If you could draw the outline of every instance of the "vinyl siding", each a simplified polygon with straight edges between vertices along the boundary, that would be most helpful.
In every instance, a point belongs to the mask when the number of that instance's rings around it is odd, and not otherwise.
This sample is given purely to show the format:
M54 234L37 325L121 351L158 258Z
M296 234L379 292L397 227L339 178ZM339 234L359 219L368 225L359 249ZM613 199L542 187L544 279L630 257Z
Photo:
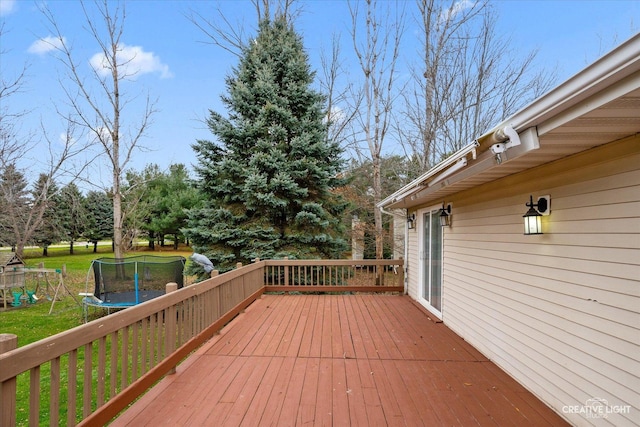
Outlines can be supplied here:
M409 295L416 299L418 294L418 280L419 276L418 272L419 264L419 246L417 227L408 231L408 240L409 244L407 258L407 268L409 273L407 277L407 291Z
M454 198L453 226L445 232L443 305L443 321L450 327L575 425L638 425L640 414L640 138L635 137L586 152L458 194ZM522 219L530 196L551 195L551 215L543 218L543 235L523 236ZM582 406L590 398L606 399L610 405L632 406L629 414L611 414L605 419L588 419L580 414L563 414L564 406ZM417 232L410 232L409 294L417 299L418 285Z

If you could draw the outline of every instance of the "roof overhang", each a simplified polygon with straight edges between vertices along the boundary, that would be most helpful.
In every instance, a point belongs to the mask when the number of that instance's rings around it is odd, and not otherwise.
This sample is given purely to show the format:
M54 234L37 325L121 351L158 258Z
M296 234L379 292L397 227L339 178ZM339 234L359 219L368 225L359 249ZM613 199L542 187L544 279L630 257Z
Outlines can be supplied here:
M594 147L640 133L640 33L585 69L504 121L419 177L378 203L378 207L386 209L405 208L442 200L448 196Z

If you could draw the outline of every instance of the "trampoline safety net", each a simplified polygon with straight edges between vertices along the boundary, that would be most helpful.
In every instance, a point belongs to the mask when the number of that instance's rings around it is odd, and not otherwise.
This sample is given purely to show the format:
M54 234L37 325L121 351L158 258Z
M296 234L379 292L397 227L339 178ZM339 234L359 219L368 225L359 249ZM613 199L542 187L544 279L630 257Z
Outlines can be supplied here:
M184 267L186 259L180 256L153 256L145 255L118 259L114 258L100 258L93 261L92 266L95 282L94 295L106 305L122 306L135 305L165 294L166 284L172 282L178 283L178 289L183 287L183 279Z

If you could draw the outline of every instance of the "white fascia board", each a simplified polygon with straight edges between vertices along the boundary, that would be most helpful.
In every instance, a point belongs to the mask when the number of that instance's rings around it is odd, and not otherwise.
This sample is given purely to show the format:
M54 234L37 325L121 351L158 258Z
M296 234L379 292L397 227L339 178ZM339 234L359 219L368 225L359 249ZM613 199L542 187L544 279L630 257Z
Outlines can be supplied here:
M514 147L508 158L518 157L528 151L539 148L538 137L562 124L561 116L570 115L572 108L596 108L594 100L603 103L612 98L601 94L620 87L624 80L628 81L621 90L631 90L637 85L640 68L640 32L591 65L488 131L474 141L421 176L377 204L378 208L386 206L423 190L422 183L429 178L441 172L477 148L482 152L483 144L495 142L496 134L511 126L522 138L522 133L530 129L538 129L531 143L523 147ZM468 176L473 169L468 168L441 183L445 185L462 176ZM580 106L589 97L589 106ZM488 164L484 164L481 170L487 169ZM593 98L596 93L600 96Z
M475 151L479 144L477 141L473 141L448 158L438 164L419 177L390 195L376 205L379 208L383 207L389 204L402 199L416 192L420 191L421 184L426 180L443 171L444 171L456 163L461 159L465 157L470 153L474 153L475 158Z
M624 96L640 87L640 70L636 73L626 77L614 84L608 87L606 91L599 92L585 100L583 100L564 111L557 114L553 117L546 120L538 126L539 135L544 135L565 124L576 118L587 114L596 108Z
M548 120L552 120L562 113L578 105L586 99L606 89L640 70L640 32L612 51L605 55L595 62L546 94L540 97L524 108L499 124L478 138L480 142L484 141L504 126L510 125L518 132L531 127L538 126L540 136L556 127L554 127L542 125ZM590 102L588 108L593 109L600 106ZM600 96L603 102L611 97ZM555 120L555 126L562 124Z

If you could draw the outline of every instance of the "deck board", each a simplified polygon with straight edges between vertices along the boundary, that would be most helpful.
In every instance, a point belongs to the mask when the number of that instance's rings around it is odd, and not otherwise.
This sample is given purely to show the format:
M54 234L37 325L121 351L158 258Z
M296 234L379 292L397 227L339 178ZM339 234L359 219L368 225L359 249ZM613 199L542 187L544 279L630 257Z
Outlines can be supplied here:
M294 426L298 425L371 426L471 425L488 426L558 426L567 424L559 416L443 324L434 322L407 297L386 295L264 295L179 366L176 373L165 378L113 422L111 426Z

